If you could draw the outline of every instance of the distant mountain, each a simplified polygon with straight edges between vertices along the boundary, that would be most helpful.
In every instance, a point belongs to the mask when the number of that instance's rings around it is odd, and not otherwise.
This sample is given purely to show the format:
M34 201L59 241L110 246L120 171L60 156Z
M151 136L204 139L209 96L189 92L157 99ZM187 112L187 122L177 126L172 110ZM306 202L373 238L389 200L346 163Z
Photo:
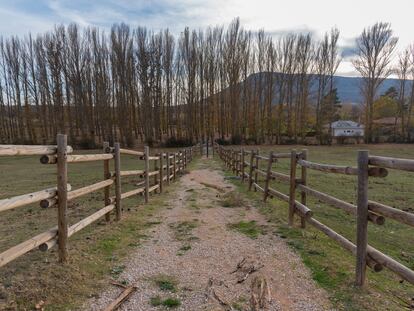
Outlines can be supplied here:
M360 87L362 84L362 78L358 77L351 77L335 76L335 84L338 91L338 96L341 102L346 103L363 103L363 98L361 94ZM382 94L391 87L395 87L398 91L399 79L386 79L381 85L378 91L378 95Z
M338 97L342 103L351 103L358 104L363 102L363 98L360 89L361 84L362 85L362 77L353 77L335 76L335 86L338 90ZM385 80L380 87L377 96L382 94L391 87L395 87L398 91L399 84L399 80L391 78ZM264 72L260 73L256 73L251 75L246 79L249 84L253 84L262 77L262 81L265 81L269 74L269 72ZM311 91L314 95L317 90L317 86L314 82ZM273 102L276 104L278 102L276 90ZM282 74L276 72L272 74L275 75L274 80Z

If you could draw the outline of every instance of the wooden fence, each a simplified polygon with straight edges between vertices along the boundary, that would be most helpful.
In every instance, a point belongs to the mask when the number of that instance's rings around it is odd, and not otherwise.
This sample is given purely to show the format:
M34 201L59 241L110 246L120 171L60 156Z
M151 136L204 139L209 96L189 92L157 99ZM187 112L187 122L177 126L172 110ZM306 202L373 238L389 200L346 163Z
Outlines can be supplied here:
M382 225L387 217L409 226L414 226L414 214L397 209L368 199L368 178L385 178L388 174L388 169L393 169L414 172L414 160L407 159L372 156L366 151L359 151L355 167L342 166L316 163L308 161L308 150L303 150L298 153L295 149L288 153L279 153L270 151L268 156L260 155L258 150L249 151L242 149L225 148L220 145L214 144L216 152L230 170L239 176L243 182L248 182L249 188L263 192L263 200L275 197L287 202L289 206L288 224L292 227L295 213L300 217L302 229L308 223L337 242L356 257L356 283L359 287L364 285L366 277L366 265L376 272L380 272L384 266L414 285L414 271L376 249L368 244L367 232L368 222L378 225ZM352 175L357 176L357 204L355 205L339 199L310 187L307 182L307 173L309 169L330 173ZM313 196L319 200L356 217L356 244L350 241L314 218L312 210L307 206L307 195ZM285 158L290 164L290 174L273 171L273 163ZM270 180L276 180L287 183L289 187L289 193L285 194L270 186ZM264 185L259 185L258 175L264 176ZM266 161L266 170L260 168L260 161ZM296 193L300 192L300 201L296 200ZM300 168L300 176L296 176L297 168Z
M0 267L36 248L45 251L57 244L60 262L66 262L68 257L68 238L105 215L105 220L110 221L110 214L115 210L115 218L118 222L122 217L122 211L121 204L122 200L137 195L143 195L148 203L150 193L155 192L161 193L164 186L175 180L193 158L198 150L195 146L176 152L163 152L156 155L150 155L150 148L145 146L144 151L138 151L121 148L119 143L115 143L111 148L108 143L104 143L102 154L88 154L74 155L72 147L67 145L67 136L60 134L57 138L57 145L40 146L22 145L0 145L0 156L41 155L40 162L46 165L55 165L57 169L57 186L48 189L0 200L0 212L39 202L41 207L45 208L57 205L58 214L56 226L21 243L5 251L0 254ZM91 161L103 161L103 174L104 180L78 189L72 189L68 182L68 164ZM67 215L67 202L99 190L104 190L104 207L96 212L74 224L70 226ZM121 154L135 156L144 163L144 170L121 170ZM122 193L121 186L121 179L128 176L140 176L143 180L136 189ZM110 196L110 186L115 186L115 196ZM110 170L110 161L114 161L114 171ZM152 171L150 167L151 162L154 163Z

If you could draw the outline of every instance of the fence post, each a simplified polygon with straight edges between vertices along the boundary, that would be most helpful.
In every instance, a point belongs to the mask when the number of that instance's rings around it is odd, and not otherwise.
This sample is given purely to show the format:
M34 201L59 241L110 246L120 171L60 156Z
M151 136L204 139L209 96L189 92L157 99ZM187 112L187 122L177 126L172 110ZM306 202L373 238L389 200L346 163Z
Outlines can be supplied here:
M266 202L268 194L269 184L271 176L271 172L273 161L273 152L272 150L269 154L269 159L266 174L266 176L264 188L264 193L263 198L264 202Z
M307 185L307 169L305 166L301 166L301 184L305 186ZM306 192L302 190L301 193L301 203L304 205L308 204L307 203L307 196ZM301 157L303 160L307 160L308 155L308 151L307 149L303 149L302 152ZM305 228L306 226L306 221L304 217L301 217L301 228Z
M105 180L111 178L110 173L110 163L109 165L110 160L105 160L103 161L104 169L104 178ZM104 188L104 205L106 206L110 204L110 186ZM109 146L109 142L103 142L103 153L107 153L107 150ZM110 221L110 213L106 213L105 215L105 219L107 222Z
M257 184L258 184L258 175L257 171L259 168L259 163L260 165L259 158L260 157L256 157L255 166L256 171L255 169L254 183ZM257 149L256 154L259 155L259 149ZM257 192L257 188L255 187L254 186L254 191Z
M176 158L177 153L174 153L173 156L173 179L175 182L176 178L176 160L177 156Z
M250 160L249 177L249 191L251 191L252 183L253 183L253 179L254 163L255 152L252 148L251 153Z
M144 192L145 199L145 203L148 203L149 199L149 187L150 183L149 178L149 171L150 167L149 162L149 148L150 147L146 146L144 148L144 153L145 161L144 165L145 175L144 173L145 179L145 194Z
M159 187L159 193L162 193L163 189L163 180L164 176L163 171L164 173L163 162L163 158L164 154L162 151L160 154L160 158L159 162L160 166L159 171L159 176L160 180Z
M120 144L115 142L114 147L114 154L115 176L115 191L116 199L115 197L116 207L116 219L118 222L121 218L122 213L121 206L121 178L120 171L121 163Z
M171 176L170 167L170 154L168 151L166 154L166 163L167 179L167 185L170 185L170 174Z
M357 243L356 260L356 286L364 286L365 282L367 249L367 237L368 215L368 163L369 155L368 151L358 151L358 179L357 202L357 235L356 239Z
M242 148L241 151L241 170L242 178L242 182L244 182L245 178L245 157L244 148Z
M67 246L68 234L68 228L67 205L67 136L63 134L57 134L57 185L58 207L58 247L59 261L63 263L67 262L68 252Z
M158 173L154 175L154 185L159 185L159 168L158 164L159 160L154 160L154 171L157 171ZM158 190L155 190L155 194L157 191ZM158 155L160 158L159 154ZM159 188L158 191L159 193Z
M187 148L185 148L184 151L184 168L188 167L187 166Z
M289 217L288 222L289 226L293 226L294 221L295 205L295 200L296 180L296 174L297 158L297 154L296 150L292 150L291 153L290 174L290 180L289 201Z

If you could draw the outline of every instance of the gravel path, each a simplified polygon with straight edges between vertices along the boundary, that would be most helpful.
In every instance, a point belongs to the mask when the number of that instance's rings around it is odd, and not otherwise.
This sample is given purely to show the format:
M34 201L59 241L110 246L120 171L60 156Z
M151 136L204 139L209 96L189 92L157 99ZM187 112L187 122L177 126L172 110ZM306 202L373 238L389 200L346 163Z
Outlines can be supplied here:
M168 203L169 207L153 220L161 222L149 230L150 239L132 253L119 280L127 280L129 284L137 286L137 290L118 310L161 310L165 307L154 305L172 297L181 304L173 310L250 310L253 280L262 285L262 293L267 305L266 310L331 310L326 293L313 282L307 269L296 254L278 237L270 232L266 232L266 223L263 217L246 202L239 207L221 207L220 200L225 195L214 187L218 187L230 193L234 187L226 181L219 171L208 168L208 163L205 159L198 162L198 168L183 176L180 180L179 190L172 195ZM112 286L97 298L91 300L85 305L84 310L101 310L118 296L123 289ZM255 240L230 228L227 224L242 222L254 220L263 232ZM259 270L250 274L245 271L253 266ZM157 280L168 280L167 286L162 286ZM242 267L239 271L232 273L240 262ZM246 281L239 283L247 275Z

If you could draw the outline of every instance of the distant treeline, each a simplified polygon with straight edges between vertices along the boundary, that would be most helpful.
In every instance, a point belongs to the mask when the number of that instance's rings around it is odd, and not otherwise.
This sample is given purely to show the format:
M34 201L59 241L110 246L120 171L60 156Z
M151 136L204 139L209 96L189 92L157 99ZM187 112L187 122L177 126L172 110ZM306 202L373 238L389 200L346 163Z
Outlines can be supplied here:
M299 141L311 132L322 140L325 125L337 118L338 103L333 77L340 62L337 43L340 31L333 29L320 40L315 40L311 34L290 34L274 39L263 30L256 32L246 31L236 18L228 27L216 27L198 31L186 29L176 38L167 30L154 32L142 27L133 29L124 24L113 25L109 34L93 27L81 29L75 24L67 26L57 26L51 31L35 37L29 35L23 38L0 38L0 143L52 143L56 133L68 133L71 144L90 145L107 140L117 140L129 146L137 141L150 143L198 141L210 137L232 138L236 141L272 142L279 143L285 140ZM366 117L370 114L368 97Z

